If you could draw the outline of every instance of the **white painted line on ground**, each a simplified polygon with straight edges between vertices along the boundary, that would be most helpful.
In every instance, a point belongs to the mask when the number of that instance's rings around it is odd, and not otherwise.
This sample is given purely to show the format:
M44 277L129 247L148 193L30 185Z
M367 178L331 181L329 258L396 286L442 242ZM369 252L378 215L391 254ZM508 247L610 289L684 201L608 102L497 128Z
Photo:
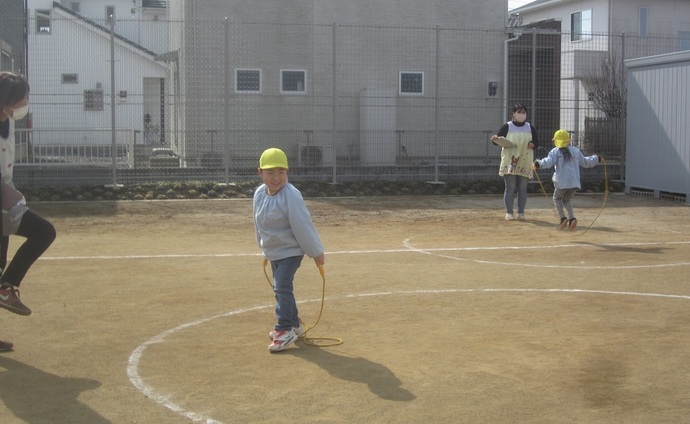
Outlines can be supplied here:
M146 396L161 405L179 414L196 422L203 422L207 424L223 424L221 422L192 411L188 411L171 401L168 396L157 392L143 381L138 374L138 365L141 359L143 352L151 345L164 342L166 338L172 334L184 329L200 325L216 319L272 307L272 305L256 306L224 313L183 324L168 330L148 340L134 350L129 358L127 369L127 373L132 384Z
M427 249L415 247L408 238L402 242L410 251L434 256L459 261L472 262L482 264L516 267L555 268L564 269L630 269L653 268L664 268L690 265L690 262L679 262L663 264L623 265L608 266L604 265L573 265L551 264L538 264L523 262L517 263L464 258L440 254L434 252L445 251L495 250L499 250L499 248L451 248L447 249L439 248L431 248ZM532 248L545 249L560 248L565 247L569 248L580 247L608 247L643 246L652 246L678 244L690 244L690 242L658 242L654 243L630 243L608 244L580 244L566 245L544 246L504 247L508 250L513 249L528 249Z
M583 243L551 245L508 246L462 247L417 248L412 246L408 239L404 240L405 249L380 249L350 250L325 252L329 255L354 254L380 254L417 252L421 253L426 252L478 251L523 250L533 250L563 248L606 247L647 246L680 245L688 245L690 241L672 242L619 243L603 244ZM167 254L145 255L104 255L82 256L64 256L42 257L38 260L89 260L98 259L105 260L158 259L181 258L218 258L241 257L262 257L261 253L209 253L207 254Z
M146 383L138 372L139 364L146 349L151 345L164 342L167 337L181 330L204 324L219 318L234 316L250 312L274 307L274 305L266 305L245 308L231 311L183 324L165 331L143 343L133 351L129 358L127 372L130 382L146 396L162 406L191 420L208 424L224 424L224 422L193 411L189 411L172 401L169 396L161 393ZM580 294L620 295L690 300L690 296L652 293L624 292L575 289L547 289L489 288L487 289L461 289L419 290L390 292L362 293L346 295L343 298L360 298L401 294L410 295L461 293L517 293L521 292L532 293L542 293L551 294L555 293ZM321 298L297 302L299 303L320 302Z

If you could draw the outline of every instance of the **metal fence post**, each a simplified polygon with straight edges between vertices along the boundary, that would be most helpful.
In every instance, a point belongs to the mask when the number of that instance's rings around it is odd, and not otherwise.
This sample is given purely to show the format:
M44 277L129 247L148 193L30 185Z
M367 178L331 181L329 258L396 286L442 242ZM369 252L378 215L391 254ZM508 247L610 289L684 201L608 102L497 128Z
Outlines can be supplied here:
M338 140L337 133L337 59L337 25L335 20L332 25L332 88L332 157L333 161L332 172L332 183L337 183L337 141Z
M434 163L435 161L434 170L434 183L439 183L439 165L438 144L439 122L439 101L440 79L440 25L436 25L435 42L435 90L434 97L435 95L434 118Z
M538 113L536 113L537 108L536 101L536 86L537 52L537 32L536 28L532 33L532 42L531 65L532 69L531 78L531 103L530 118L530 122L538 122Z
M619 129L622 135L620 142L620 180L625 180L625 155L627 140L627 104L622 105L626 112L622 116L622 124L620 129ZM624 89L626 94L622 100L627 103L627 69L625 66L624 62L626 58L626 35L624 31L621 35L621 67L622 89Z
M115 92L115 39L114 35L115 21L115 17L109 14L108 18L110 26L110 62L111 79L110 83L111 95L111 148L112 170L112 186L117 187L117 159L116 130Z
M224 31L225 35L224 40L224 53L225 57L224 70L224 145L225 184L229 184L230 150L230 125L229 121L230 111L230 78L229 71L230 67L229 40L229 21L227 17L224 18Z

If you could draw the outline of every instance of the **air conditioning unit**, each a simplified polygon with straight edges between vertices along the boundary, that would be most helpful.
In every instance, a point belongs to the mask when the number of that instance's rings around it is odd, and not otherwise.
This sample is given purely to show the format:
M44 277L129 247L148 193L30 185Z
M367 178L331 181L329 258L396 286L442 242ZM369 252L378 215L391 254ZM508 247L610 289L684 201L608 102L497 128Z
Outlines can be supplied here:
M298 165L301 167L308 166L319 166L323 164L324 160L324 150L322 146L314 145L310 145L298 144Z

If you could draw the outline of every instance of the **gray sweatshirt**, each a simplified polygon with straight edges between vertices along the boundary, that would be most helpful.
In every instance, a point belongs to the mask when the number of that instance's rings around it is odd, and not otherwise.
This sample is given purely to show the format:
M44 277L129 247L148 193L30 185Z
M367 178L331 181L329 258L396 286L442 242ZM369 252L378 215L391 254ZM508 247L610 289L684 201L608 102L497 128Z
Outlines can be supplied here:
M552 178L555 188L566 189L581 189L580 172L580 167L585 168L591 168L597 165L600 161L598 155L584 156L582 152L573 146L567 147L571 154L571 160L566 160L559 147L555 147L549 152L547 157L537 160L540 167L547 169L555 166L555 171Z
M313 223L300 191L291 184L287 182L280 191L274 195L268 195L264 183L255 190L253 201L254 222L257 242L267 260L277 260L295 256L306 255L312 258L316 257L325 252L319 235Z

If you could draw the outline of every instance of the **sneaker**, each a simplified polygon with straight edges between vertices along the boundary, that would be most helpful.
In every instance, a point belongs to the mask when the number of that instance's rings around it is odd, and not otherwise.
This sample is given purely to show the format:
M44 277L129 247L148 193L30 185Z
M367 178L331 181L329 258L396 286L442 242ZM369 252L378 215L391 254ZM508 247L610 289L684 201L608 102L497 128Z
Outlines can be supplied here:
M518 220L523 221L525 220L525 216L524 213L519 213L517 216L517 218Z
M5 352L13 350L13 344L10 342L0 340L0 352Z
M561 230L565 228L568 224L568 219L565 217L561 217L560 220L559 230Z
M269 352L276 352L281 351L285 349L290 345L297 340L298 337L293 329L285 331L278 331L273 338L272 343L268 347Z
M505 220L514 220L515 218L513 214L511 213L506 213L505 218Z
M4 285L0 290L0 307L8 310L11 312L21 315L27 316L32 313L31 309L24 305L21 301L19 297L19 291L16 287L8 285Z
M300 323L299 327L293 327L292 329L295 333L296 334L298 339L302 339L304 336L305 330L306 330L305 326L301 323ZM279 331L275 330L273 330L269 332L269 337L272 341L273 340Z
M576 228L577 224L577 219L575 218L573 218L568 221L569 223L569 230L572 231Z

